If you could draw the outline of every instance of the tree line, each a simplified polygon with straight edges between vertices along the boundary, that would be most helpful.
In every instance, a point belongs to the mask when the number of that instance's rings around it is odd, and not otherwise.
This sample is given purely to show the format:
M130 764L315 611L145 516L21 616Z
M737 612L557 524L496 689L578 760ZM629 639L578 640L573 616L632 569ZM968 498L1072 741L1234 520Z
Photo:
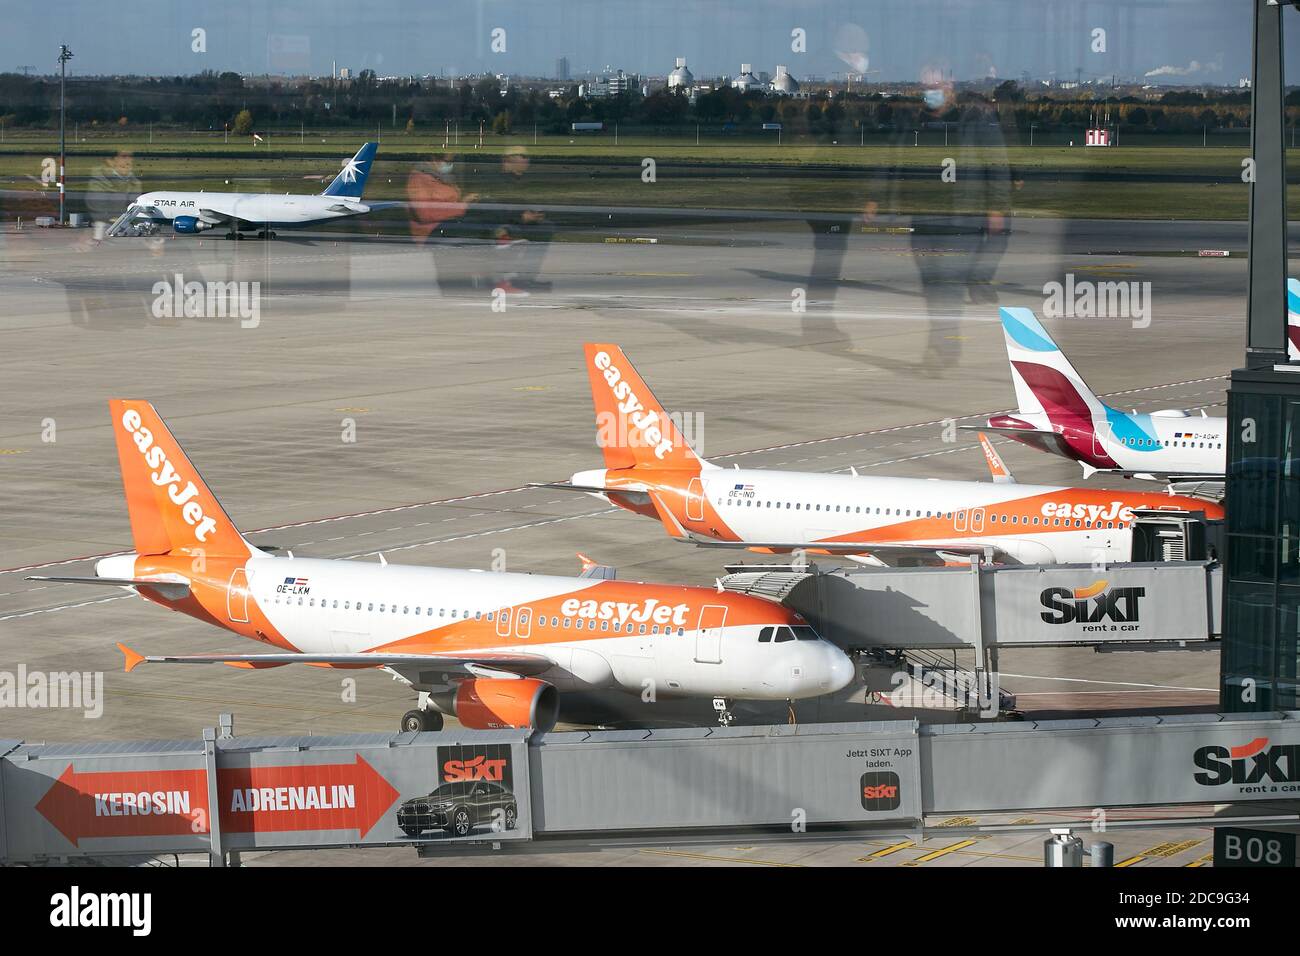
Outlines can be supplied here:
M694 100L665 89L598 99L582 99L576 84L503 85L495 76L452 81L428 78L379 78L365 70L353 79L246 78L234 72L207 72L191 76L78 78L68 80L68 120L86 126L139 126L147 124L244 133L262 128L355 126L439 129L451 122L503 133L537 129L544 133L565 133L575 121L670 129L700 124L749 127L776 122L794 131L831 136L856 131L908 130L932 124L959 121L973 109L985 111L1006 129L1074 130L1096 121L1126 131L1156 133L1249 128L1249 92L1167 91L1155 99L1131 94L1102 96L1100 91L1025 90L1010 80L991 90L960 89L956 103L936 111L926 108L918 91L891 94L877 90L814 92L806 98L780 97L725 88L698 93ZM58 125L58 78L0 74L0 123L9 128L52 128ZM1299 89L1287 95L1288 124L1300 119Z

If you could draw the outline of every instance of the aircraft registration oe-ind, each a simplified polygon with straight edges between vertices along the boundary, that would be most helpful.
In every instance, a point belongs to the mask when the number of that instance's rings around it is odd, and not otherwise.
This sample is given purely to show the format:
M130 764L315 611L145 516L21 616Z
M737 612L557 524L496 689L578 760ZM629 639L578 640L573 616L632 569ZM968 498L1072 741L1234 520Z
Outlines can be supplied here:
M1024 444L1080 462L1086 478L1098 472L1177 482L1223 478L1226 459L1226 419L1172 409L1143 414L1121 411L1102 402L1089 387L1030 309L1003 307L999 310L1018 408L1014 414L991 417L985 425L961 427L994 432Z
M153 408L146 401L114 400L109 403L135 551L97 560L94 577L34 577L30 579L125 587L148 600L273 647L272 653L145 657L120 643L128 672L142 663L221 663L250 669L301 663L334 668L384 668L419 692L419 706L401 717L404 731L439 729L445 712L473 729L528 727L544 732L555 725L562 691L624 690L639 695L651 686L659 697L712 697L723 722L730 720L729 700L792 700L835 692L850 683L855 669L850 659L791 610L772 601L719 589L614 581L611 569L588 566L582 578L397 565L273 555L255 547L239 532Z
M610 344L586 344L585 353L605 468L577 472L569 481L546 486L592 493L630 511L657 518L671 537L704 546L749 548L756 551L843 554L865 563L886 564L908 559L931 563L958 563L989 552L1000 562L1040 564L1131 560L1132 520L1136 509L1204 513L1209 519L1223 516L1220 504L1169 494L1021 484L1005 480L989 482L877 477L751 469L723 469L697 456L618 346Z
M126 215L128 222L170 223L177 234L192 234L224 226L233 237L241 232L257 230L270 234L275 228L302 228L362 214L391 204L367 204L360 201L379 145L369 141L348 161L327 188L319 195L185 191L155 191L142 194L133 202Z

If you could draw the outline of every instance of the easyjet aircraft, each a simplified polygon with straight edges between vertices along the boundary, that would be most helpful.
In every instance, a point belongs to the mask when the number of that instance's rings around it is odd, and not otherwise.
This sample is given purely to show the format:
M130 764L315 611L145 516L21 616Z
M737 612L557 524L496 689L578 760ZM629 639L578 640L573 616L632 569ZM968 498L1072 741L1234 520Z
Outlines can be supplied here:
M855 668L843 652L817 635L796 613L765 599L707 588L632 583L594 576L577 578L394 565L270 555L253 546L240 534L149 402L116 400L109 403L136 552L98 560L93 578L51 577L32 579L129 587L148 600L270 646L270 653L144 657L121 644L128 672L141 663L222 663L251 669L301 663L334 668L383 667L419 692L419 708L402 716L402 730L438 729L446 712L470 728L528 727L547 731L557 719L560 690L620 689L640 695L649 687L662 696L763 700L795 699L831 693L849 684Z
M1099 471L1152 479L1190 480L1223 478L1226 458L1226 419L1172 409L1143 414L1128 412L1106 405L1094 394L1031 310L1024 308L1000 308L1000 316L1018 407L1014 414L995 416L982 425L961 427L995 432L1028 445L1080 462L1086 478Z
M884 564L908 557L947 562L991 550L1001 562L1042 563L1129 560L1134 509L1201 511L1212 517L1222 516L1221 506L1196 499L1163 494L994 482L912 479L748 469L725 470L697 456L617 345L590 343L584 348L606 468L575 473L570 482L552 486L595 494L629 510L659 519L670 536L697 544L783 552L797 549L852 555L858 560Z

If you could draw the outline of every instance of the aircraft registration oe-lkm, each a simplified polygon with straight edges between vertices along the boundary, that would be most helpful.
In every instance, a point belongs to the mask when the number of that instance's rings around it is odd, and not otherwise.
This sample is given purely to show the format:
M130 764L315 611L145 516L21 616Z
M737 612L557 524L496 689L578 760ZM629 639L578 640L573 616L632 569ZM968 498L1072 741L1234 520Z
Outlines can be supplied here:
M94 577L34 577L30 579L125 587L148 600L276 648L270 653L146 657L119 643L129 672L141 663L221 663L250 669L302 663L331 668L384 668L419 692L419 705L400 720L403 731L439 729L446 713L470 728L533 728L545 733L558 719L561 691L621 690L640 695L651 686L659 697L711 697L723 723L730 721L729 700L790 700L832 693L848 685L855 672L851 660L789 608L765 599L715 589L618 581L610 569L589 565L581 578L398 565L272 555L252 546L234 525L149 402L115 399L109 403L135 551L98 560Z
M177 234L192 234L223 227L234 237L241 232L257 230L270 235L275 228L302 228L367 213L392 204L367 204L360 201L379 145L369 141L348 161L327 188L319 195L185 191L153 191L138 196L125 215L126 221L135 224L146 222L165 225L169 221Z
M987 482L862 476L751 469L723 469L697 456L618 346L610 344L586 344L585 353L605 468L576 472L569 481L546 486L594 494L628 510L658 519L671 537L704 546L748 548L755 551L842 554L864 563L961 563L990 551L999 562L1040 564L1131 560L1132 520L1136 509L1205 513L1207 518L1223 517L1219 504L1171 494L1020 484L1006 480Z

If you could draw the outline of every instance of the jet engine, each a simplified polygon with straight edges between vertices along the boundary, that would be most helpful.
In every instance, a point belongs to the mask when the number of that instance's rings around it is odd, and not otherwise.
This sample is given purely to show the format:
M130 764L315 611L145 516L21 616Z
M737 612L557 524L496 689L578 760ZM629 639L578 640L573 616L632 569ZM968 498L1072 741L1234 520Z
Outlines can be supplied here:
M196 217L190 216L178 216L173 219L173 228L176 233L181 234L193 234L209 228L211 228L210 224Z
M557 722L559 707L559 692L550 683L532 678L484 678L466 680L459 683L454 693L434 695L434 702L439 710L453 714L466 727L472 729L532 729L541 733L549 732Z

